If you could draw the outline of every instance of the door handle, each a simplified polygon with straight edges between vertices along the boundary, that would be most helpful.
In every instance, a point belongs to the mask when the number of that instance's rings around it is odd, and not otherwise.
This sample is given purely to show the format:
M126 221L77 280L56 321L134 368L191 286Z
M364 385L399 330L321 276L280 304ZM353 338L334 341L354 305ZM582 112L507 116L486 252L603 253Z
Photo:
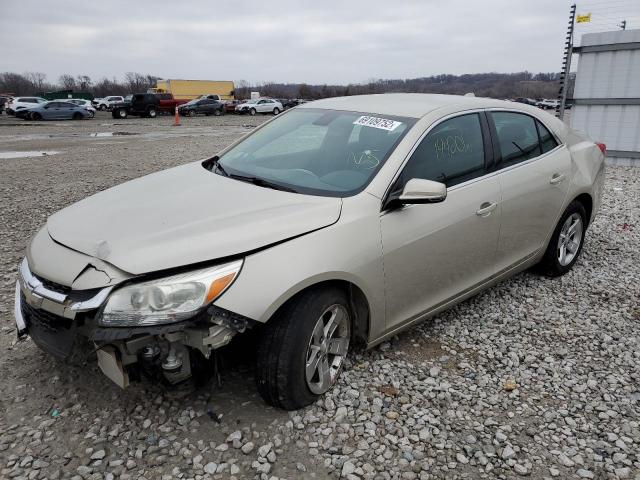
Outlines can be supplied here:
M551 177L550 182L550 184L553 185L559 184L563 182L565 178L565 175L563 174L556 173Z
M496 209L497 205L497 203L485 202L480 206L480 209L476 211L476 215L483 217L485 217L489 215Z

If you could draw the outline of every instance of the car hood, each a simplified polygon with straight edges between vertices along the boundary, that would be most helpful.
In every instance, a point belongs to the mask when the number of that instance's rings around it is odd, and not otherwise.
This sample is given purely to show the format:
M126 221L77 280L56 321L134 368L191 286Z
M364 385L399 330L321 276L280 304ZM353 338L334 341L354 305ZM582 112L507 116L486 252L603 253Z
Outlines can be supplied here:
M340 198L304 195L265 188L218 175L206 170L199 161L136 179L89 197L54 214L47 221L48 234L57 242L67 247L107 262L126 272L137 275L245 253L331 225L339 219L342 203Z

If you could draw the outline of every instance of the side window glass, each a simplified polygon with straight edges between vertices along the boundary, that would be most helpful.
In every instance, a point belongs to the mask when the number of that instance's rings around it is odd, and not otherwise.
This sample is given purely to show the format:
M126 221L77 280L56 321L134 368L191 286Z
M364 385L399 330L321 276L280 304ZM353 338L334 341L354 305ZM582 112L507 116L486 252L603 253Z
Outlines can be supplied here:
M540 122L536 120L536 122L538 129L542 151L543 154L551 150L552 150L558 146L558 144L556 140L547 128Z
M449 187L483 175L485 171L485 156L482 130L479 114L466 114L443 122L434 128L422 141L409 160L402 175L403 184L413 178L427 179L443 183Z
M501 169L539 156L541 152L535 121L532 117L523 114L508 112L492 112L491 115L495 124L502 157Z

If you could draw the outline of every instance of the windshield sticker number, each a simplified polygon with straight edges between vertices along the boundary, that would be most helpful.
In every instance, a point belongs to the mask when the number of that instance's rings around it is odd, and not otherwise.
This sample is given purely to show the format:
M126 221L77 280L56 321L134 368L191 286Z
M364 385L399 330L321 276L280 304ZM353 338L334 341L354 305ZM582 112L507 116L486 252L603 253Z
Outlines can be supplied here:
M385 130L389 131L393 131L402 124L402 122L381 118L369 116L362 116L353 122L354 125L358 125L376 128Z

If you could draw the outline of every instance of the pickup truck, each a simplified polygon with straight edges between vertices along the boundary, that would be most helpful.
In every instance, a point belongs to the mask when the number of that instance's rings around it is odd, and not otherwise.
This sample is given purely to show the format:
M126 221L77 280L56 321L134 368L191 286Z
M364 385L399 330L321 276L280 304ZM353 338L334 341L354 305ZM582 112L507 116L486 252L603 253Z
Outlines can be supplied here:
M166 113L170 114L174 112L176 107L188 101L184 100L174 99L173 95L168 93L137 93L132 96L129 102L121 102L112 106L112 118L123 119L130 115L134 116L154 118L160 113Z

